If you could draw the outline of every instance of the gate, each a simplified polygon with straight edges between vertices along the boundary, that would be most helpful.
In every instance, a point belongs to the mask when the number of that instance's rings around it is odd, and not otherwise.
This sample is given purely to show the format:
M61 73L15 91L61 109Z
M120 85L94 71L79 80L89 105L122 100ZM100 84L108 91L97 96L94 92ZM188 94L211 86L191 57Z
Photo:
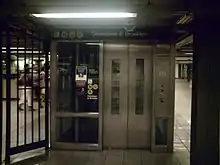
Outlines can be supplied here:
M0 115L5 117L6 121L3 120L3 127L1 127L2 120L0 120L0 127L2 135L3 140L0 139L3 145L6 144L3 147L4 157L6 164L10 164L14 155L41 148L48 150L49 146L49 55L49 44L47 39L39 37L39 35L32 30L20 25L21 24L10 23L5 25L0 36L0 55L0 62L1 60L0 69L1 74L0 85L1 92L0 96L1 102L0 106L1 108ZM4 133L4 127L6 131Z
M0 93L0 165L2 161L2 130L3 132L2 127L3 111L2 98L2 92L1 92ZM2 91L3 87L2 89L2 26L0 26L0 92L1 90Z

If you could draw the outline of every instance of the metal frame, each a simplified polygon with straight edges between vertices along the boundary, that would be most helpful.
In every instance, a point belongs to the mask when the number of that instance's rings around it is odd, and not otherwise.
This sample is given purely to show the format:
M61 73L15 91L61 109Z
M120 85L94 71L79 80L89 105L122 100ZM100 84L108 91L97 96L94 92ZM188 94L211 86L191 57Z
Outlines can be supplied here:
M103 41L100 45L100 65L99 69L100 77L99 81L100 85L99 89L99 113L78 113L72 114L74 113L67 113L63 114L56 111L56 97L56 74L51 74L51 107L52 113L51 122L52 130L51 128L52 137L51 135L52 148L74 149L83 150L85 149L88 150L102 149L103 145L103 100L103 86L104 80L103 76L104 76L103 70L104 56ZM99 117L99 144L87 144L71 143L73 144L68 143L56 142L55 122L57 116L62 117L95 117L95 118ZM156 44L148 44L153 47L152 50L152 67L153 72L152 77L152 117L151 122L152 120L151 127L151 150L154 152L173 152L173 140L174 108L174 89L175 85L174 81L175 61L174 57L175 51L175 47L170 44L170 51L168 54L164 53L159 55L162 56L166 55L168 59L170 64L169 71L170 76L169 78L170 84L169 88L172 90L168 93L170 97L169 107L173 113L166 117L168 121L167 145L163 145L157 146L155 144L155 123L156 119L155 112L155 102L154 104L155 97L155 89L156 91L155 82L156 84L155 61L157 56L156 53ZM51 69L51 73L56 73L56 48L57 42L100 42L100 41L83 40L77 41L67 41L63 40L59 41L54 40L52 43ZM126 44L134 43L147 44L142 41L120 41L120 43L128 43ZM113 43L116 41L112 41Z
M2 92L3 94L2 90L3 92L2 79L2 37L3 39L2 34L2 25L0 28L0 92L1 90L0 95L0 147L1 145L0 150L0 165L2 161L2 159L3 143L2 144L3 138L3 107ZM0 23L2 23L1 21Z
M156 54L156 45L154 45L153 50L153 101L152 122L152 131L151 150L153 152L157 152L168 153L166 152L172 153L173 151L173 144L174 124L174 112L175 86L175 46L169 43L170 49L169 53L165 54ZM156 145L155 142L155 132L156 120L157 116L155 114L155 109L156 89L156 82L159 80L156 80L156 58L158 57L162 57L167 58L168 61L169 59L169 73L170 77L169 78L169 90L170 90L168 94L170 99L169 100L168 107L164 107L168 110L172 110L170 114L163 117L164 118L165 118L168 120L167 125L167 145Z
M103 99L102 101L103 95L103 41L87 40L74 41L64 40L54 40L52 41L51 50L51 106L51 148L54 149L68 149L89 150L98 150L102 149L102 117ZM61 112L57 112L57 95L56 93L57 87L57 45L58 42L64 42L81 43L90 42L94 43L98 43L100 44L99 55L99 113L90 113L92 112L86 113L75 113L67 112L69 113ZM56 123L57 117L67 118L72 117L80 117L97 118L99 121L99 135L98 144L93 144L75 143L71 143L57 142L56 135Z

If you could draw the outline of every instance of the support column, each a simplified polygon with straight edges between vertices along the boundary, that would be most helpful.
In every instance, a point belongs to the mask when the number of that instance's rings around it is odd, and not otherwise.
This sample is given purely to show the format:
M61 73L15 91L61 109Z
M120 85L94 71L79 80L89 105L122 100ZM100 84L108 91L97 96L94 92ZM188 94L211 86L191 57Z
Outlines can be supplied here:
M220 91L220 56L219 49L220 51L219 25L214 22L220 19L217 19L218 11L216 11L216 16L212 15L211 12L213 10L205 10L211 8L207 7L206 9L205 4L196 4L194 16L195 20L194 47L193 67L192 98L192 110L191 133L191 150L190 165L219 165L219 125ZM211 13L203 13L206 11Z

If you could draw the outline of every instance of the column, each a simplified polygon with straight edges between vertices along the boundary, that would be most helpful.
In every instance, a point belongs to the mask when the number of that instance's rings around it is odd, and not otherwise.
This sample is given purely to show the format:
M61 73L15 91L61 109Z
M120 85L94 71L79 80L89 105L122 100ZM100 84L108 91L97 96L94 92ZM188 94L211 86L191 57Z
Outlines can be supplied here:
M194 42L193 72L192 93L192 110L191 133L191 148L190 155L191 153L190 162L191 165L219 165L219 125L220 91L220 50L219 25L214 22L217 20L217 16L212 15L211 10L205 10L210 8L207 4L203 4L200 2L201 4L196 4L194 10L195 25ZM208 11L210 13L203 13ZM216 13L220 13L217 10ZM213 3L209 3L213 5Z

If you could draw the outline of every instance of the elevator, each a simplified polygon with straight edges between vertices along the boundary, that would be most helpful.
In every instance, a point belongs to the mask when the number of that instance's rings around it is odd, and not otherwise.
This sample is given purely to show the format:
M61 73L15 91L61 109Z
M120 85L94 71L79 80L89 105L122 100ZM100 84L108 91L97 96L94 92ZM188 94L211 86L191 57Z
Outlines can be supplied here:
M104 147L109 148L150 148L151 130L152 97L152 76L153 71L152 64L152 47L150 46L129 44L105 44L104 47L104 108Z
M73 41L54 41L51 46L51 149L58 149L89 150L116 149L143 149L150 150L154 152L173 152L174 95L174 58L173 47L170 45L160 45L150 44L139 41L91 41L80 41L74 42Z

